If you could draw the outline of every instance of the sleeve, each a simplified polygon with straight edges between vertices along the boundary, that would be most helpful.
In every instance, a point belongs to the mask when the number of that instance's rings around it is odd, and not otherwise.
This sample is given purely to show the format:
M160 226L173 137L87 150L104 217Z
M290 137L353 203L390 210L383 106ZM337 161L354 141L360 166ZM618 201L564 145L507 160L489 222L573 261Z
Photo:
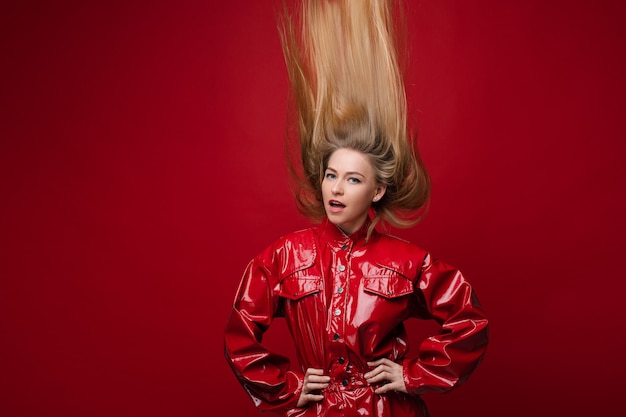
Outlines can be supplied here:
M283 413L296 407L303 385L304 376L300 373L290 371L290 362L288 358L269 351L262 346L262 337L276 315L279 307L279 298L274 293L272 283L276 281L274 256L268 255L269 251L265 251L265 256L260 255L248 264L243 276L228 319L224 334L225 357L240 382L259 410Z
M425 310L421 315L436 320L441 326L439 333L424 340L420 346L417 358L403 360L404 381L408 392L413 395L419 395L428 392L444 392L460 385L466 380L482 360L488 344L488 321L470 284L458 270L427 255L424 260L420 275L416 284L416 293Z

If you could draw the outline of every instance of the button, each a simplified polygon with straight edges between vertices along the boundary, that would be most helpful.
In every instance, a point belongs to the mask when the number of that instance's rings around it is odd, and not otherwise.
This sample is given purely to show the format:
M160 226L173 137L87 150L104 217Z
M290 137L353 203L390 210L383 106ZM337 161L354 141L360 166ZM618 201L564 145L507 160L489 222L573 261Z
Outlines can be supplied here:
M343 265L339 265L338 268L339 271L341 272L345 271L345 266Z
M340 337L341 336L337 333L336 332L333 336L333 337L334 340L338 340Z
M334 315L337 316L341 315L341 311L340 309L336 309L335 311L334 309Z
M348 249L348 245L344 245L340 248L345 251L346 250Z
M339 364L344 364L345 362L345 358L341 357L338 359Z
M343 287L339 287L337 290L337 291L338 294L342 294L344 292L344 288Z
M349 383L350 382L346 379L344 379L343 381L342 379L342 384L344 387L348 385Z

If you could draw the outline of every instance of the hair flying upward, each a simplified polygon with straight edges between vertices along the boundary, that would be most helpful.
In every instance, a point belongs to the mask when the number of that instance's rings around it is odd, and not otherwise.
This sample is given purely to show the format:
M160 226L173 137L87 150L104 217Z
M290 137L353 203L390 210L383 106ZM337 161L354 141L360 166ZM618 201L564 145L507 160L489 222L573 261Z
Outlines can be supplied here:
M297 12L290 14L286 5L280 25L281 39L295 103L299 157L298 162L293 147L289 149L288 159L292 173L297 181L296 195L299 209L310 217L319 218L324 215L321 193L321 184L330 155L337 149L348 148L359 151L368 156L376 171L377 182L387 187L384 197L373 205L374 217L369 231L381 220L396 227L408 227L419 221L422 208L427 204L430 192L430 180L421 160L414 140L409 136L407 122L407 107L399 43L404 41L402 2L390 0L299 0Z

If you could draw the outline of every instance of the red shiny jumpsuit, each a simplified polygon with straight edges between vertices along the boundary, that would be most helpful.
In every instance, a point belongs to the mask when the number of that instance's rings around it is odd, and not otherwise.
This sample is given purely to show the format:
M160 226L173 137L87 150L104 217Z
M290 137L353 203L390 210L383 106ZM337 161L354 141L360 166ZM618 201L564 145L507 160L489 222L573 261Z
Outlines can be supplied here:
M470 285L458 270L435 259L418 247L402 240L374 231L366 242L366 225L349 237L326 219L319 226L290 234L278 240L251 261L245 271L225 331L225 356L240 382L260 410L277 412L289 416L428 416L428 412L419 395L428 392L444 392L462 383L481 361L488 343L488 322ZM375 394L362 375L370 370L366 362L385 357L402 364L405 384L409 394L398 392ZM262 336L277 316L285 318L295 344L300 366L292 366L288 359L263 347ZM324 369L332 382L323 392L325 400L300 408L295 407L303 387L304 372L308 367ZM439 333L423 341L416 357L407 358L408 344L403 322L411 317L436 320L441 326Z

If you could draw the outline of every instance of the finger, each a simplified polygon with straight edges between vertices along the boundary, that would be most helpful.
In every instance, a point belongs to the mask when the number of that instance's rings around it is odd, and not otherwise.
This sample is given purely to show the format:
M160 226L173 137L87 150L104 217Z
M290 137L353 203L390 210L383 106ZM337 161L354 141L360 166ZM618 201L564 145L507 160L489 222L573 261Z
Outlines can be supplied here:
M376 369L380 372L377 373L394 373L395 369L396 369L395 367L384 364L380 364Z
M388 370L396 368L397 369L400 365L386 358L382 358L375 361L369 362L367 362L368 365L374 368L369 372L377 371L375 372L379 372L382 370Z
M310 375L307 377L305 377L308 382L319 383L325 383L330 381L330 376L321 375L323 376L315 375Z
M403 381L403 376L401 372L397 372L393 370L386 370L378 373L374 375L368 375L366 378L367 381L371 383L375 382L388 381L390 382Z
M390 383L381 386L374 391L377 394L382 394L395 391L399 388L399 385L394 383Z
M390 380L389 374L383 372L367 378L366 377L366 381L369 383L374 383L386 381Z
M366 374L366 379L368 376L372 376L384 373L391 375L402 375L403 373L402 367L397 364L396 364L392 366L383 365L379 365L378 367L371 371Z
M368 365L373 367L378 366L382 364L391 364L396 363L387 358L380 358L374 361L367 362Z
M308 402L318 402L323 400L324 398L324 396L320 394L312 394L308 393L310 394L306 394L306 399L307 397Z
M395 392L408 393L406 386L403 381L394 381L396 382L389 383L375 389L375 393L380 394L391 392Z
M380 365L375 368L364 375L366 379L374 377L384 373L392 373L393 369L388 367L384 365Z
M328 387L329 384L327 383L308 383L306 386L306 392L310 392L323 389Z
M384 361L384 358L381 358L374 361L369 361L368 360L367 365L371 367L375 367L383 363L382 361Z
M305 375L324 375L324 373L323 369L313 368L308 368L306 371Z
M387 371L392 370L397 370L402 369L402 365L387 359L384 359L377 367Z
M364 374L364 377L367 379L375 376L379 374L384 371L383 370L382 367L379 365L375 367L375 368Z
M304 390L301 394L297 404L297 407L303 407L307 404L311 402L318 402L323 400L324 396L321 394L315 394L307 393Z
M327 388L329 384L326 382L322 383L310 382L305 385L306 387L306 392L309 392L321 389Z

